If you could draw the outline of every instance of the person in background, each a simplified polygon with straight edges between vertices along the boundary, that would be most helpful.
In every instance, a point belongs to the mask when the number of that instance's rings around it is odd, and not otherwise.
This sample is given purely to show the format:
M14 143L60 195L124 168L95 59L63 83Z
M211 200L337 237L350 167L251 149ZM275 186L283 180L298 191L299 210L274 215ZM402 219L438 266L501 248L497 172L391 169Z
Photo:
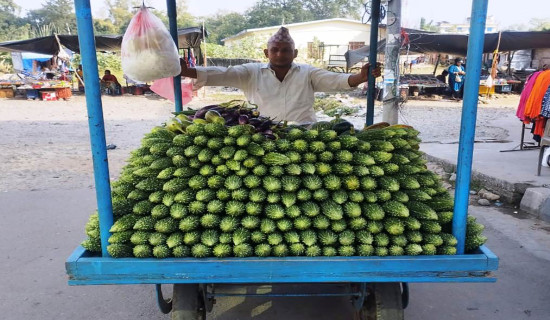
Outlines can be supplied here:
M185 60L180 60L182 76L196 79L195 83L195 89L205 85L214 86L231 86L243 90L246 97L250 102L257 105L261 114L279 121L285 120L301 123L308 123L317 121L313 107L314 92L336 91L349 90L367 81L369 71L376 77L380 76L381 72L379 67L373 68L368 64L364 65L359 74L348 74L336 73L321 69L305 64L298 64L293 62L297 56L298 52L287 28L281 27L269 40L264 53L270 63L248 63L227 68L219 67L188 67Z
M446 84L447 84L447 77L449 73L448 70L443 70L441 74L435 77L438 79L438 80Z
M405 60L403 64L403 75L405 75L410 66L410 62L407 60Z
M110 70L104 70L104 75L101 80L101 85L102 89L106 89L110 90L111 94L116 94L114 93L118 90L116 89L121 87L121 86L116 77L116 76L112 75Z
M448 84L447 79L448 74L449 74L448 70L444 69L441 74L437 76L436 77L437 80L445 84L445 86L444 87L440 87L436 89L437 93L440 94L444 95L448 95L450 91L447 85Z
M83 73L82 66L83 65L79 64L77 70L76 69L78 84L78 91L80 92L84 92L84 85L83 80L84 78Z
M454 64L450 66L448 71L449 73L449 86L452 94L452 98L459 101L462 97L462 90L461 90L463 86L466 73L464 68L462 65L464 61L460 58L456 58Z
M68 76L67 72L62 72L60 76L59 75L58 80L66 81L70 80Z

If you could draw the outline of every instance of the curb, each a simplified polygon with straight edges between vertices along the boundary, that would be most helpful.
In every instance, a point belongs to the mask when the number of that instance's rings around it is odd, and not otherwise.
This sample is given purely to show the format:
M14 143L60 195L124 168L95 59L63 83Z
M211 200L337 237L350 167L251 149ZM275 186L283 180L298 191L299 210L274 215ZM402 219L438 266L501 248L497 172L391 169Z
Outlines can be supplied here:
M536 187L536 185L525 183L513 183L484 174L472 169L471 183L478 184L497 193L501 196L501 201L510 204L519 205L524 194L527 188ZM435 156L424 153L426 160L437 164L443 167L446 172L456 172L457 165L447 160L439 158Z

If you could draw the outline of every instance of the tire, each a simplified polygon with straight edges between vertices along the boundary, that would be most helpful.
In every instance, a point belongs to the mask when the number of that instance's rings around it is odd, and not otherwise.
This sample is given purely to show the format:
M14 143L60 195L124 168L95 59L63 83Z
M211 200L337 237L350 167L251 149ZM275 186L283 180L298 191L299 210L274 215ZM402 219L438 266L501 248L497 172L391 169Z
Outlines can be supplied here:
M173 290L172 305L171 320L201 320L205 319L204 308L201 309L201 302L199 294L199 284L174 284Z
M398 282L393 282L391 283L376 283L369 285L368 289L369 293L361 312L361 320L403 320L404 316L401 284Z

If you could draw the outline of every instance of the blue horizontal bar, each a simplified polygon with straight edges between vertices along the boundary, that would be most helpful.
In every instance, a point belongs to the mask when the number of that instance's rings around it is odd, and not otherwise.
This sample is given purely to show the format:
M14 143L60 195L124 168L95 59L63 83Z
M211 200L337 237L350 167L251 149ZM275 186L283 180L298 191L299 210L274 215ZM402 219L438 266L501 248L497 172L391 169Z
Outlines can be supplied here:
M78 247L65 264L71 285L121 284L159 284L182 283L313 283L336 282L495 282L488 272L498 269L498 259L485 247L481 247L479 253L453 256L425 256L375 257L295 257L273 258L227 258L223 259L211 258L198 259L194 258L176 258L160 259L114 258L91 256L82 247Z

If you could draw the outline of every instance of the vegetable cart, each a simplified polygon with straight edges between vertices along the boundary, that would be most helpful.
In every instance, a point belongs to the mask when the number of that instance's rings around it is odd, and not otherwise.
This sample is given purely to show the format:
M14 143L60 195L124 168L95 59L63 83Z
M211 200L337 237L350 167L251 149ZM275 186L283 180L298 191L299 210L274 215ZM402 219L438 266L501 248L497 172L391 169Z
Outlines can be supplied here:
M102 255L90 253L80 246L68 258L66 265L70 285L139 284L156 284L158 303L162 313L172 313L172 319L206 319L206 313L212 310L216 297L236 295L220 293L215 290L217 284L251 284L304 283L326 284L335 283L346 284L340 292L327 292L312 294L273 294L267 296L349 296L353 305L362 319L403 319L403 310L408 302L408 282L495 282L490 272L498 268L498 259L487 247L482 246L474 253L464 254L465 231L477 104L477 86L479 79L485 20L488 0L473 0L471 33L468 56L468 74L472 75L466 82L461 134L453 226L453 234L458 240L457 255L372 257L295 257L273 258L172 258L162 259L110 258L106 249L110 229L113 221L104 127L90 5L90 0L75 0L79 39L85 78L87 103L101 235ZM175 0L167 0L172 35L177 42L175 19ZM178 76L174 81L176 96L176 111L181 111L181 89ZM173 296L169 299L164 299L161 288L163 284L173 284ZM373 102L374 85L369 87L369 104ZM367 122L372 122L373 112L369 112ZM380 1L372 1L374 8L380 5Z

